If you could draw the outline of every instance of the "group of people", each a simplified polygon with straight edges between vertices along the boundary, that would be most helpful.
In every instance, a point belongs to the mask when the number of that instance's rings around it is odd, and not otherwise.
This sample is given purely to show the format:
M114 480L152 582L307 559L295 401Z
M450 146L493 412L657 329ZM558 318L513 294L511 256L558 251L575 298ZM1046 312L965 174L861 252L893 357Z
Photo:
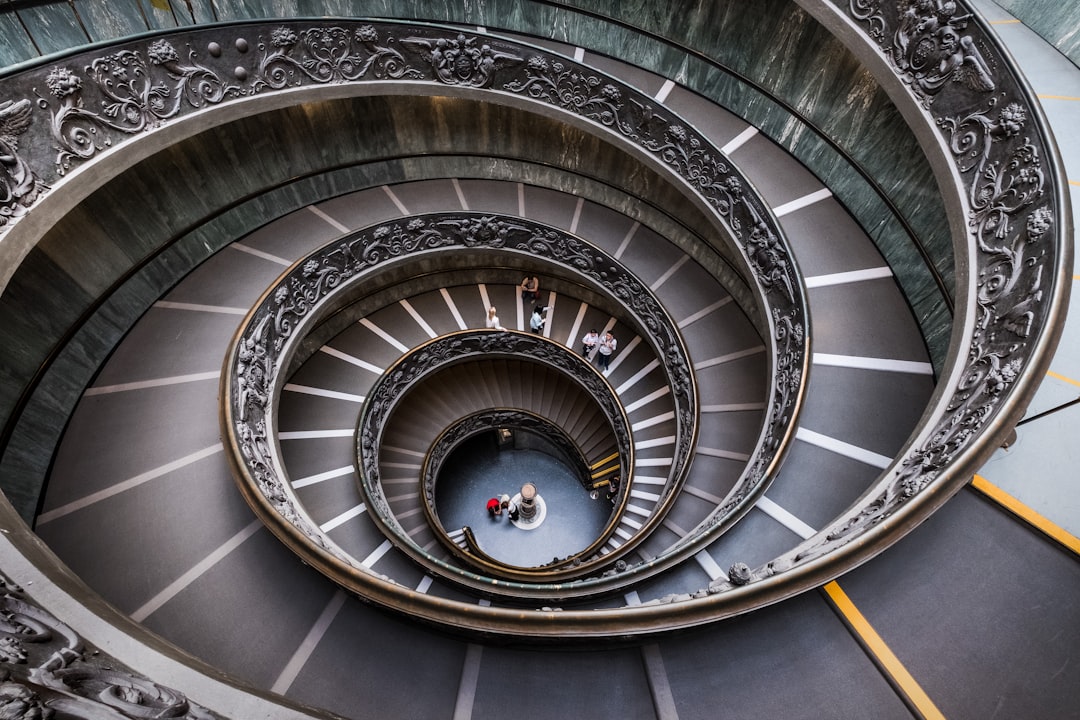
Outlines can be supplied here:
M537 305L533 309L530 319L530 328L533 333L542 334L546 321L546 314L550 307ZM486 322L486 327L490 329L505 330L498 317L496 307L492 306L488 310Z
M588 331L582 338L583 347L582 355L587 358L595 353L599 358L601 370L606 373L609 369L611 357L617 348L617 341L610 331L605 332L601 337L595 328Z
M583 346L582 355L587 358L598 356L601 370L606 374L609 370L611 357L617 348L617 340L609 330L601 336L595 328L588 331L582 339ZM539 279L535 276L525 276L520 285L521 299L535 302L530 318L530 329L533 333L542 334L546 323L546 315L550 307L539 303ZM495 307L491 306L487 312L486 327L490 329L506 330L501 324Z
M493 520L498 518L505 512L509 517L511 521L517 521L520 515L519 509L516 503L512 501L509 495L504 494L499 497L493 497L488 500L486 506L488 514Z
M539 302L539 280L537 276L526 276L522 281L520 285L521 297L523 301L531 301L535 303L530 318L530 330L536 334L542 334L546 321L546 314L549 308Z

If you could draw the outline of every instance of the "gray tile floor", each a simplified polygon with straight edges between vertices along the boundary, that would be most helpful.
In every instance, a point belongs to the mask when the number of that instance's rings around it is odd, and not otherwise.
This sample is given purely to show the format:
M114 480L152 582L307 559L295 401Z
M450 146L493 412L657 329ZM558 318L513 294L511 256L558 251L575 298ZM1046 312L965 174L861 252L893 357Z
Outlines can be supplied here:
M497 560L522 567L536 567L581 551L597 539L611 515L612 507L602 492L595 500L578 479L574 471L559 460L538 450L514 449L499 450L491 438L481 436L474 439L449 458L440 475L436 495L436 507L443 526L449 531L467 526L471 528L483 551ZM545 517L529 529L515 525L506 515L490 518L485 508L489 498L505 494L516 496L525 482L533 482L546 507Z

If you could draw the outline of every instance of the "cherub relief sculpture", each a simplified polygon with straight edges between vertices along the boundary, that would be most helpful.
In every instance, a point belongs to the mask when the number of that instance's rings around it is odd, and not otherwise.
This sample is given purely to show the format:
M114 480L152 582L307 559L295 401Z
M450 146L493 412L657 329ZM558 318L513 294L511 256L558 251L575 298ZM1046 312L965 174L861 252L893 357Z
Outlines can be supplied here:
M992 70L978 49L972 37L963 33L971 16L966 14L958 15L956 4L950 0L899 0L899 22L895 33L891 55L897 68L927 106L931 103L935 94L948 82L958 82L974 91L985 92L994 90L995 83Z
M21 216L34 202L45 187L37 178L27 163L18 154L18 136L24 133L30 126L33 107L29 100L23 99L16 101L8 100L0 103L0 226L6 225L11 219Z

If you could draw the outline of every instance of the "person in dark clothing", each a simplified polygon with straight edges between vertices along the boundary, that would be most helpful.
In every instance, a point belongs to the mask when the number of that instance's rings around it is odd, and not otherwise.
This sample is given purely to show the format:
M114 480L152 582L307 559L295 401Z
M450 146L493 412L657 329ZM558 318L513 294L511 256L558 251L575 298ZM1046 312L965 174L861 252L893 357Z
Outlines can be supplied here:
M523 280L520 286L521 290L521 299L534 302L537 300L539 291L539 281L537 276L526 276Z

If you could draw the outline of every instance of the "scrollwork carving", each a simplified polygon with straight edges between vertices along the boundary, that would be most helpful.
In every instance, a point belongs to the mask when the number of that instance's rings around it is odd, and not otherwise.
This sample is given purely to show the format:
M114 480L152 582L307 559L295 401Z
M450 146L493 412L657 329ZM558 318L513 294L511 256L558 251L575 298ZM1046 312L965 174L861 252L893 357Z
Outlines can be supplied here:
M0 597L0 659L4 666L0 671L0 717L27 720L45 720L52 717L75 718L131 718L166 717L181 720L212 720L218 716L190 701L182 694L130 671L115 660L90 647L67 625L35 603L7 579L3 577L4 593Z
M170 42L160 38L149 44L144 54L138 50L124 49L93 59L83 70L85 78L68 67L54 67L46 77L45 84L61 105L53 111L51 124L53 139L59 144L56 162L59 175L63 175L76 160L85 160L113 145L115 139L108 131L131 135L154 129L180 114L182 107L194 110L246 93L244 89L226 82L218 73L195 61L196 52L189 49L187 62L182 61L179 53ZM39 97L39 104L47 109L50 103ZM101 109L93 109L88 103L95 103Z
M392 47L393 37L381 42L379 31L372 24L364 24L354 29L338 26L297 29L283 25L270 31L268 40L260 40L259 47L264 51L252 89L257 92L299 85L306 79L316 83L333 83L352 82L366 78L379 79L419 79L423 74L409 67L401 52Z
M976 49L985 43L953 0L902 0L889 59L931 115L948 146L965 195L968 231L975 248L975 319L968 335L963 369L925 439L904 453L872 492L799 549L768 564L762 574L784 572L824 556L875 528L917 496L946 478L954 461L976 444L990 422L1001 412L1005 401L1031 361L1031 340L1042 332L1048 312L1045 302L1059 249L1045 239L1056 227L1056 199L1048 191L1050 173L1044 166L1046 153L1045 133L1040 126L1025 134L1033 113L1016 79L1000 70L1000 62ZM890 26L886 14L857 14L852 0L852 15L876 28Z

